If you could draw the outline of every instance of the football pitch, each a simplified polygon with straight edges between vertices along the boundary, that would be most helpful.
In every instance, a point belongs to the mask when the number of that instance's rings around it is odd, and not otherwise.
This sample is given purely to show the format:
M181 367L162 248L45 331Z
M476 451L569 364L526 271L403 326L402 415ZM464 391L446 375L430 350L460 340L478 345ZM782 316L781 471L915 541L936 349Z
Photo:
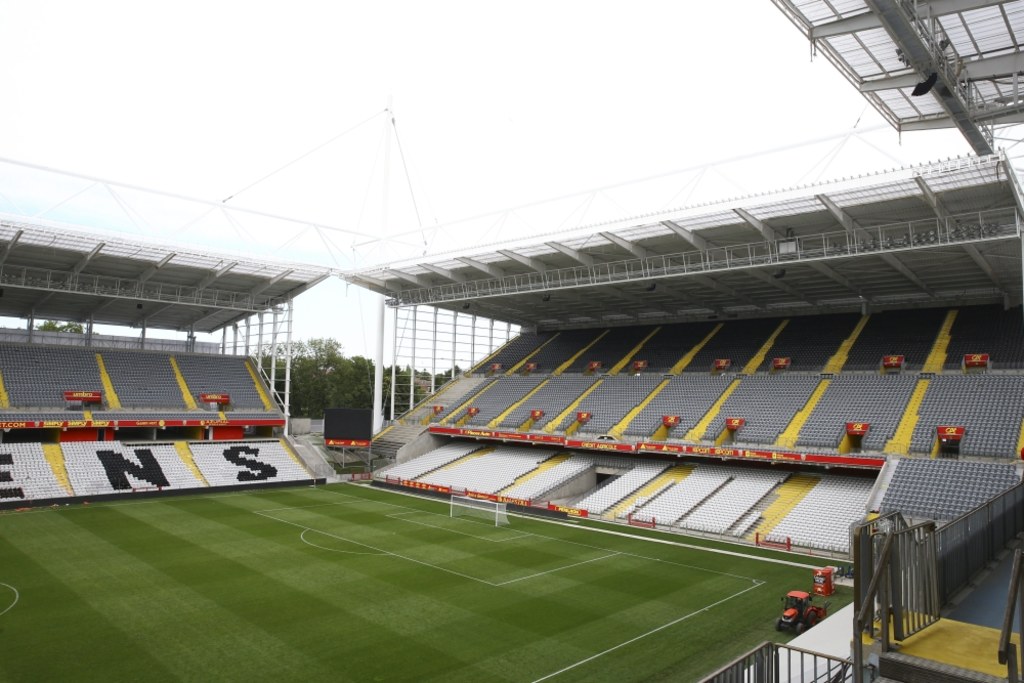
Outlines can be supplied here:
M513 516L508 527L472 518L450 517L447 503L343 484L323 487L115 502L0 515L0 680L7 681L322 681L693 681L763 641L780 639L773 626L786 591L811 588L811 569L752 557L742 546L688 547L685 537L661 535L677 543L667 544L623 533L602 533L589 526ZM832 599L834 610L851 599L845 589ZM811 559L787 554L785 561L813 564Z

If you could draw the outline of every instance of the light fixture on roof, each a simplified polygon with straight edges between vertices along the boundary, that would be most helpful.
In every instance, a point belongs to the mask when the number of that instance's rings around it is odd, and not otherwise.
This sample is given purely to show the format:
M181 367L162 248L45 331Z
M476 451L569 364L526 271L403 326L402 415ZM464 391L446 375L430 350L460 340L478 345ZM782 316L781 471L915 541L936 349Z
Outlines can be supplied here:
M550 294L544 294L542 297L542 301L544 302L548 302L552 299Z

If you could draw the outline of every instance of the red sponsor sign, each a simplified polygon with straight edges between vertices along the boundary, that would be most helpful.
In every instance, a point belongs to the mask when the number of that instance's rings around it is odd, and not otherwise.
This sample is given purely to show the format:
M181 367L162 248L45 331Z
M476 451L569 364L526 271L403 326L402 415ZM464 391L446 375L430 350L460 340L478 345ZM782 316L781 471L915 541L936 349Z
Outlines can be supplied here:
M479 414L480 410L478 407L472 406L467 409L467 414L471 417L475 416Z
M635 446L630 443L595 441L588 441L567 439L565 442L566 447L583 449L588 450L608 451L623 452L635 452Z
M862 422L846 422L846 434L853 436L862 436L866 434L870 427L870 423Z
M961 441L967 429L963 426L939 425L937 429L938 438L943 441Z
M577 412L577 421L581 423L585 423L589 421L593 416L591 412Z
M791 365L791 357L777 357L773 358L772 365L773 369L779 370L780 369L788 369Z
M549 503L547 509L549 510L562 512L568 515L576 517L587 518L589 515L589 511L585 509L574 508L557 505Z
M965 368L974 368L979 367L986 368L989 366L990 356L986 353L973 353L971 354L965 354L963 358L963 364Z
M634 360L632 364L633 371L641 371L647 369L650 363L646 360Z
M522 441L560 445L564 444L564 437L558 435L497 431L481 429L450 427L432 425L428 428L430 433L454 436L463 436L504 441Z
M352 438L326 438L324 441L324 445L332 445L346 447L350 447L350 449L366 449L370 444L370 439Z
M406 487L416 489L438 492L450 495L451 491L450 487L409 480L404 480L400 483Z
M199 396L200 402L205 403L227 404L230 403L230 399L229 394L223 393L201 393Z
M530 372L534 371L538 369L538 364L535 362L529 362L525 364L524 369L526 372Z
M731 359L724 358L726 359L715 359L713 364L713 368L719 371L727 369L731 366Z
M745 418L731 417L733 418L726 418L725 422L727 430L732 431L738 430L740 428L745 425Z
M634 518L631 512L627 517L628 525L646 528L656 528L656 521L654 518L647 520L634 519Z
M84 403L102 403L102 394L98 391L63 391L64 400L69 401L78 401Z
M537 420L544 416L545 412L539 409L531 410L530 415L531 419Z
M681 418L677 415L662 415L662 424L666 427L670 428L674 427L680 423Z
M902 368L904 365L905 359L904 355L886 355L882 357L882 368Z
M442 405L434 405L432 408L434 414L437 415L444 411L444 406Z
M494 497L497 502L507 503L524 507L529 507L532 505L532 501L528 499L522 499L506 496L498 495Z
M490 364L489 369L492 372L498 372L502 370L502 364L500 363L494 363Z
M589 371L593 371L601 368L603 364L602 365L602 361L597 360L595 361L591 361L587 363L586 370Z
M653 442L645 442L637 445L637 451L641 453L672 453L690 455L781 461L802 462L860 467L881 468L886 462L885 458L849 457L819 454L804 454L792 452L745 449L720 446L696 446L684 444L672 444Z

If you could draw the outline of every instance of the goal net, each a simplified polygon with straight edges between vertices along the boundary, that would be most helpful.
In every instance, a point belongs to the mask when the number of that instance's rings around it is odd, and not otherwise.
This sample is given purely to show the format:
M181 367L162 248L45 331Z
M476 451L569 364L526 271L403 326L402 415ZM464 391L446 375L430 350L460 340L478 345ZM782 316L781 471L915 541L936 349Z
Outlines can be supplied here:
M510 525L506 512L506 504L497 502L453 495L451 498L450 517L463 517L483 520L496 526Z

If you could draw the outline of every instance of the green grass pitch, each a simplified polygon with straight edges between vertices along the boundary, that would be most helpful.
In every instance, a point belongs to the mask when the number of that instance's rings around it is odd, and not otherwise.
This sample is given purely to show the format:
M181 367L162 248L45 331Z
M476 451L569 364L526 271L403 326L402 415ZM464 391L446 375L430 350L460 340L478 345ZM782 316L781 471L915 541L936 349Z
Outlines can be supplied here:
M0 681L552 681L693 681L764 640L779 639L773 627L785 591L811 587L811 569L563 524L513 517L508 528L448 515L448 504L352 485L118 502L0 515ZM833 597L833 610L850 599L848 590ZM744 547L722 545L729 550L746 556ZM663 535L681 544L687 538Z

